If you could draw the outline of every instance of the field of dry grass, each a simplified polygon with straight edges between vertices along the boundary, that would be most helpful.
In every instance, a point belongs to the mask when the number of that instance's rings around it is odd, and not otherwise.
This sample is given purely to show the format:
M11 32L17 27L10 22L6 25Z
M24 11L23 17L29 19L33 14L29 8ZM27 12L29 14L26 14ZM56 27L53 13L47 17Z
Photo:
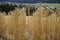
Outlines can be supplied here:
M60 40L60 15L59 17L60 11L59 10L55 12L52 11L48 8L49 9L43 10L38 8L34 14L32 15L34 16L26 16L26 13L24 9L17 9L11 12L11 14L7 15L3 14L1 15L0 13L0 20L1 18L0 23L0 34L8 40ZM51 14L48 13L51 11L51 13Z

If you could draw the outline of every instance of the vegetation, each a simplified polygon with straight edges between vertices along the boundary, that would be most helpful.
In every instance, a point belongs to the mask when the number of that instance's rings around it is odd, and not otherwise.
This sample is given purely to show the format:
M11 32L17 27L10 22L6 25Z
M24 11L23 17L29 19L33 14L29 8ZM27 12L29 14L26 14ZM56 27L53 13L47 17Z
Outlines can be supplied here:
M2 12L6 12L7 15L8 13L9 12L15 9L16 6L17 8L17 5L15 5L9 4L11 5L7 4L0 4L0 11Z
M19 6L15 4L14 5L12 4L0 4L0 11L2 12L6 12L7 15L8 13L8 12L16 10L15 9L15 7L19 7L21 10L24 6L26 9L26 15L28 16L29 15L33 15L33 13L38 9L36 8L31 6L25 5L19 5ZM55 11L58 9L56 8L54 9L49 9ZM46 7L43 8L46 9ZM50 14L52 13L50 12L49 12Z
M38 8L31 7L27 6L29 7L26 7L26 15L28 16L29 15L33 15L33 14L37 9Z
M33 15L33 11L34 12L37 10L33 7L29 7L26 5L21 5L17 6L16 4L12 5L13 4L0 4L0 11L2 12L6 12L7 15L8 13L9 12L15 10L15 7L18 7L22 9L24 6L26 9L26 15L28 15L28 12L29 10L29 15ZM28 11L27 11L27 10L28 10Z

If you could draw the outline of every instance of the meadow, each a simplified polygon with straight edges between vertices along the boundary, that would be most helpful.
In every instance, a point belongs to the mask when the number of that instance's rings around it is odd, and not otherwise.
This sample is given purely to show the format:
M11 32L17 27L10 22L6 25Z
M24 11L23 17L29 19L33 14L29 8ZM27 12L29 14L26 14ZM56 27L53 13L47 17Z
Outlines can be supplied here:
M0 12L0 40L60 40L60 9L59 8L52 9L48 7L45 7L43 10L42 8L37 8L37 9L31 10L31 8L30 7L28 7L28 10L26 9L26 7L20 8L19 7L16 7L14 10L10 11L9 12L5 11L5 10L8 10L6 9L3 11ZM30 12L33 11L33 12ZM35 10L35 11L34 11Z
M60 3L42 3L42 5L54 6L52 7L56 6L58 6L56 7L60 6Z

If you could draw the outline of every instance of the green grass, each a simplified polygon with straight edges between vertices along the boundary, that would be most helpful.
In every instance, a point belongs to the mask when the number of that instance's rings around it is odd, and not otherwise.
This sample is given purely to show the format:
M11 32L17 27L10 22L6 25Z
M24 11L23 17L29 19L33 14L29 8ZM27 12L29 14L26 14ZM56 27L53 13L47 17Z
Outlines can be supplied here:
M50 3L44 3L46 4L41 4L43 5L54 6L60 6L60 4L56 3L51 4L53 3L48 4Z

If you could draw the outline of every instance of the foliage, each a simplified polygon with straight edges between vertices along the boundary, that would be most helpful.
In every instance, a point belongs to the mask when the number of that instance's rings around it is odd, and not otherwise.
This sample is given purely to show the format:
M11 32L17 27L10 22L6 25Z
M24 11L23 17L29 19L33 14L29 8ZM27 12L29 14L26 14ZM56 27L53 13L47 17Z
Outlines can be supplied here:
M29 15L33 15L33 12L37 11L36 10L36 8L29 6L25 5L21 5L17 6L16 4L12 5L14 4L0 4L0 11L2 12L6 12L7 15L8 13L9 12L15 10L15 7L18 7L22 9L24 6L26 9L26 15L28 16Z
M26 15L28 16L29 15L33 15L33 14L36 10L38 8L31 7L27 6L29 7L26 7Z
M7 15L8 13L8 12L13 10L16 9L14 8L18 6L15 4L16 5L8 4L0 4L0 11L2 12L6 12Z

